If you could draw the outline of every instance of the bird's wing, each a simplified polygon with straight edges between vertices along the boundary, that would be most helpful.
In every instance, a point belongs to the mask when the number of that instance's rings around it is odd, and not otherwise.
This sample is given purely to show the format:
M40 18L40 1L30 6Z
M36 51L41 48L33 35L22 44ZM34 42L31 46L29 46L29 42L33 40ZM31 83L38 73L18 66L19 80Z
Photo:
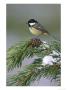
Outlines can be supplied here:
M44 27L39 23L34 25L33 26L33 27L43 32L44 33L48 33L48 31L44 29Z

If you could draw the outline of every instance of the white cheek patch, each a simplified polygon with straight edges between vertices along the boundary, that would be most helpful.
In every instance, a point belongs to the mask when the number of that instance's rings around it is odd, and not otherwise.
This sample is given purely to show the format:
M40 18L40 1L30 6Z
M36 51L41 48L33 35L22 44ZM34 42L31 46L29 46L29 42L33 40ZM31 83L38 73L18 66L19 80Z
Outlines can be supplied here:
M36 24L34 23L28 23L32 26Z

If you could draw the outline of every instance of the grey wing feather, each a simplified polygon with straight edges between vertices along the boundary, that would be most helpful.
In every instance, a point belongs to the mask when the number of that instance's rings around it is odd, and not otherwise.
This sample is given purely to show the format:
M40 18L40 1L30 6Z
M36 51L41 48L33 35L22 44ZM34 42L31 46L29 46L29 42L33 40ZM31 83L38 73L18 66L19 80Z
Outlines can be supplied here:
M44 33L48 33L48 31L44 29L44 27L39 23L34 25L33 26L33 27L43 32Z

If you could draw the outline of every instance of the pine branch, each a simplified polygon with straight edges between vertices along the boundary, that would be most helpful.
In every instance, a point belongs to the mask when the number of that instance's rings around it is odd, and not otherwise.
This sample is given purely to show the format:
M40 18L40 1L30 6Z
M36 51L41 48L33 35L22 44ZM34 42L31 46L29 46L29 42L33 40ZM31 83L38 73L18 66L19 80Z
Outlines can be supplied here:
M61 71L60 73L61 69L60 71L61 67L60 60L61 58L60 53L61 49L60 51L60 45L59 43L55 41L56 42L52 42L49 46L47 43L45 43L39 39L32 39L28 41L27 41L24 43L20 42L22 43L19 43L12 47L8 49L7 54L7 66L8 70L11 70L15 68L15 67L19 67L20 66L21 68L22 62L26 57L28 59L29 57L34 58L32 57L36 55L38 58L33 60L35 61L31 64L25 67L19 74L14 76L10 78L9 79L7 83L7 85L15 85L20 86L18 85L22 86L26 86L27 84L27 86L31 84L31 82L36 81L34 80L38 80L42 77L50 77L51 80L55 79L55 80L59 81L59 85L60 83L60 77ZM52 65L48 65L50 64L44 65L42 64L43 60L43 57L47 55L51 55L55 60L56 58L56 62L51 62L54 64Z
M28 45L27 43L25 44L21 43L23 42L17 44L16 45L11 47L11 48L8 49L7 54L7 66L8 70L12 69L17 66L21 66L22 62L22 54L24 59L24 55L23 51L24 53Z
M17 45L11 47L11 48L8 49L7 54L7 66L8 70L15 68L17 66L18 67L22 65L22 60L23 62L24 58L28 58L36 55L42 57L45 55L49 55L47 54L51 53L51 49L46 47L45 44L44 44L39 40L41 39L34 39L36 40L31 39L31 40L24 43L20 42L22 43L15 44ZM45 49L44 49L41 47L45 47ZM40 52L41 52L41 53L40 54Z
M42 77L46 78L44 77L50 77L51 80L56 79L54 80L58 79L58 75L60 75L60 64L54 63L52 66L48 65L44 66L41 64L42 62L41 58L40 58L36 60L31 64L29 65L22 71L20 72L22 73L18 73L20 74L13 76L14 77L10 78L10 82L9 80L8 85L12 85L21 86L27 86L31 84L31 82L35 82L33 81L38 80ZM59 80L60 82L60 77Z

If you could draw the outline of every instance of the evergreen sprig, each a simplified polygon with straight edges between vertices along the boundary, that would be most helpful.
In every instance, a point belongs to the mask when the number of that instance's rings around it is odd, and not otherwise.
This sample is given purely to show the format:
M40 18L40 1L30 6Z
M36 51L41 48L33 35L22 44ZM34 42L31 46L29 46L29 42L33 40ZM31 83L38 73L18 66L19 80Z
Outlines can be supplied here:
M42 77L50 77L51 80L55 79L55 80L59 81L59 85L60 85L60 81L61 69L61 65L60 61L61 57L60 55L61 51L60 45L59 43L55 41L56 42L52 42L49 46L47 43L43 43L40 39L31 39L31 40L24 42L25 43L21 42L19 43L14 46L12 46L12 47L8 49L7 54L7 69L10 70L15 69L13 68L18 67L20 66L21 68L22 62L26 57L28 59L29 57L34 58L32 57L36 55L38 58L33 60L32 64L26 66L23 70L24 71L22 71L16 75L15 75L10 78L9 79L7 83L7 85L11 85L22 86L26 86L31 85L32 82L36 80L38 80ZM44 55L45 56L47 55L52 55L52 57L56 59L56 62L53 62L53 65L43 65L42 63ZM53 54L53 50L59 54L55 55L57 54Z
M44 66L43 67L41 58L37 59L33 62L33 63L29 65L22 71L17 75L14 76L10 78L9 82L8 83L9 87L11 85L21 86L25 86L32 85L30 84L36 80L38 80L42 77L46 78L44 77L50 77L51 80L55 79L56 80L57 79L58 81L58 75L60 75L60 64L58 64L54 63L52 66L48 65ZM60 82L60 77L59 80Z
M46 47L45 44L44 44L38 39L35 39L39 41L37 41L31 40L24 43L22 42L18 43L14 46L12 46L12 47L8 49L7 54L7 66L8 70L15 69L13 68L18 67L22 65L22 61L26 58L27 58L37 55L39 58L39 56L42 57L49 54L50 52L51 54L51 49ZM43 45L45 48L44 50L42 47ZM34 41L34 42L33 43L33 41ZM37 44L37 42L38 42L38 43Z

